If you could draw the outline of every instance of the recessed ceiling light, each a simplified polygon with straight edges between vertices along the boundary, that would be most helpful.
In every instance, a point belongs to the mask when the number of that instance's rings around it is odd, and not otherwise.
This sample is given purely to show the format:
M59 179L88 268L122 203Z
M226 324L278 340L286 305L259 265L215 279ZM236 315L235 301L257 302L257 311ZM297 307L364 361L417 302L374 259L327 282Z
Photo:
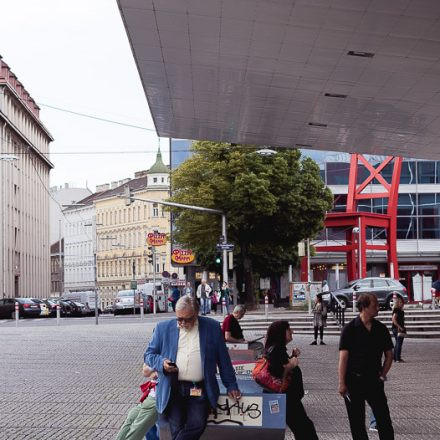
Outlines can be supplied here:
M347 98L348 95L344 94L327 93L325 93L324 96L329 97L337 98L341 98L343 99Z
M348 50L347 55L352 56L363 57L370 58L374 57L375 54L370 52L356 51L349 51Z
M327 127L327 124L322 123L310 122L308 124L309 126L318 127L324 128Z

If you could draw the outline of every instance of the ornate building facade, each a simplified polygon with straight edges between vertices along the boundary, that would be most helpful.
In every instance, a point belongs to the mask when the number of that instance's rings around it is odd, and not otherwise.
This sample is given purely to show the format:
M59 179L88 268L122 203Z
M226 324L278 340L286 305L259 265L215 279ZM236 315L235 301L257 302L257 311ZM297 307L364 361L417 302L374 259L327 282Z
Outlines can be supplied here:
M116 295L119 290L130 289L131 280L136 280L139 284L152 281L154 270L157 278L161 279L163 271L170 271L170 243L156 248L156 268L148 260L148 252L147 236L149 232L157 231L168 235L170 231L169 213L164 210L161 204L134 201L130 206L126 206L124 198L119 197L124 194L127 184L134 197L160 201L169 198L169 169L164 164L159 150L155 163L148 171L136 173L135 178L124 184L105 192L95 201L96 217L97 252L97 280L102 306L112 304Z

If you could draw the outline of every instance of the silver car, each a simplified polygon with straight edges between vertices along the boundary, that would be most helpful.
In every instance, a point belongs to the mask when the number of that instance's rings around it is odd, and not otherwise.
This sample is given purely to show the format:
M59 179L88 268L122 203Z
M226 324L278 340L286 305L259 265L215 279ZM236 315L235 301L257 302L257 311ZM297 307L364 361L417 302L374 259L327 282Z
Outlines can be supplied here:
M408 302L407 289L397 280L392 278L374 277L370 277L368 278L354 280L348 283L348 285L341 289L335 290L331 292L345 307L352 307L353 303L353 292L356 292L357 297L363 293L372 293L377 297L379 305L387 309L391 309L394 293L401 297L406 304ZM331 299L329 294L325 294L321 296L325 302L329 303Z

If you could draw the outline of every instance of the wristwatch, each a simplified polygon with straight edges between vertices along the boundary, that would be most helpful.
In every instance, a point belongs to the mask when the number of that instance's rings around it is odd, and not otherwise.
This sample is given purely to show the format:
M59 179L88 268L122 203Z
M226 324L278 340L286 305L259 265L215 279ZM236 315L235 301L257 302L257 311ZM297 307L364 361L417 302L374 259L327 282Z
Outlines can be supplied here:
M386 376L380 375L379 378L382 382L385 382L386 380Z

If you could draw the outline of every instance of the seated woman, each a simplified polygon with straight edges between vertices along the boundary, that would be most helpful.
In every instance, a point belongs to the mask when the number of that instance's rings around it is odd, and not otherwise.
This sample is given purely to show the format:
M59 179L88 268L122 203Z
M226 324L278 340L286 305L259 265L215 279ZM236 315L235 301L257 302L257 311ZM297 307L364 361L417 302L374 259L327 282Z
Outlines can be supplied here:
M291 382L286 394L286 423L293 433L296 440L317 440L318 438L314 425L310 418L308 417L301 401L304 395L303 381L298 359L301 351L297 348L293 349L291 357L288 355L286 345L292 341L292 333L288 321L281 320L273 322L269 327L267 332L265 346L265 356L269 363L269 371L271 375L280 378L291 375Z

